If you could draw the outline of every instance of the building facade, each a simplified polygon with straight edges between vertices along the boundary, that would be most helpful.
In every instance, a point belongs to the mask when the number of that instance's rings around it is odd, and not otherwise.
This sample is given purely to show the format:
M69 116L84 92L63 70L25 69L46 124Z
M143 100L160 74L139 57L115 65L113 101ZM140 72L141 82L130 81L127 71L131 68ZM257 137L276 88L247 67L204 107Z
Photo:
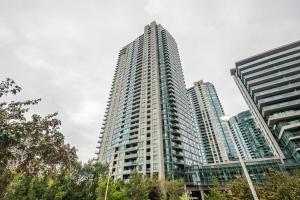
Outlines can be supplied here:
M230 126L232 130L233 135L238 147L242 157L245 160L249 160L253 159L262 158L273 157L273 155L268 144L261 131L258 127L252 115L249 110L240 113L230 119Z
M300 40L293 43L262 53L240 61L236 62L236 68L231 70L231 74L245 99L256 121L261 129L275 156L280 157L286 166L297 167L300 162Z
M206 191L210 190L216 180L222 186L223 186L231 182L235 179L244 175L242 167L239 161L230 161L225 163L217 163L205 164L195 167L188 169L186 173L186 183L190 189L190 190L195 191ZM248 160L244 161L252 181L255 182L259 182L263 181L267 178L269 174L275 171L282 171L282 165L280 159L273 157L268 158L264 158Z
M188 92L195 118L194 122L198 132L200 136L200 143L201 157L203 158L202 163L215 163L226 162L232 160L237 160L237 155L235 149L226 124L227 122L222 121L220 118L225 115L224 111L221 104L214 86L212 83L200 81L194 82L194 86L188 89Z
M127 180L131 172L136 169L139 173L150 176L154 175L163 178L166 176L171 178L182 177L185 167L196 165L200 162L201 158L200 148L198 140L198 134L193 125L192 112L188 97L176 42L169 32L160 25L153 22L149 25L145 26L144 33L132 42L124 47L120 51L111 89L108 103L99 139L98 152L99 161L109 163L110 172L113 177Z

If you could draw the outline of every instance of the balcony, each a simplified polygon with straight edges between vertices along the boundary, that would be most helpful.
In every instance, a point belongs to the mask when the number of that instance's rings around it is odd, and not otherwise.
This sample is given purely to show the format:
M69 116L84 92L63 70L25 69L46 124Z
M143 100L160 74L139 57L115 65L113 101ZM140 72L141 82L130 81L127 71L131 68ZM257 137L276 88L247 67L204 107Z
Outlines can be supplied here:
M300 67L296 67L283 71L275 72L269 75L258 78L247 82L247 85L248 89L253 86L256 85L264 83L278 79L279 79L284 76L287 76L295 74L300 71Z
M125 149L126 153L128 151L134 151L138 150L138 144L137 146L129 147Z
M127 144L135 144L139 142L138 138L137 137L134 139L129 140Z
M271 126L281 121L287 120L289 119L300 118L300 110L292 110L290 111L289 111L278 113L275 114L270 116L268 120L268 125Z
M183 157L183 152L179 151L172 151L172 154L177 157Z
M181 134L176 130L174 130L170 129L170 133L175 136L180 136Z
M124 166L132 166L137 165L137 161L127 161L129 162L124 162Z
M290 48L283 51L278 52L267 56L263 56L262 58L256 59L252 61L244 63L245 64L240 64L239 67L241 69L246 69L258 63L265 62L276 59L277 57L281 57L292 54L296 54L294 53L300 50L300 47L296 47L298 46L291 48Z
M281 139L283 135L285 132L285 131L290 130L292 130L300 128L300 122L292 124L290 124L286 125L281 127L280 132L278 138L279 139Z
M300 74L298 74L291 76L282 78L278 80L273 81L262 84L252 87L251 86L250 92L252 96L254 93L269 89L282 86L283 84L287 84L292 81L297 82L295 81L300 81Z
M281 64L279 63L285 62L287 60L293 60L300 56L300 53L294 53L294 54L287 56L285 56L281 58L261 64L255 65L257 66L249 67L248 69L242 70L242 67L238 67L239 73L240 71L241 76L245 76L245 75L259 71L261 71L263 69L270 68L270 66L279 65Z
M172 146L172 148L177 149L182 149L182 145L180 144L173 143Z
M291 101L288 102L280 103L264 107L262 110L262 113L264 117L268 117L271 114L275 112L286 111L295 109L299 108L300 104L300 99Z
M281 102L295 99L299 99L300 95L300 91L295 91L291 92L274 96L266 98L259 100L258 101L258 108L261 109L261 107L278 103L279 102Z
M138 154L136 153L132 153L134 154L129 154L125 155L125 159L133 158L137 158L138 156Z
M254 95L254 101L256 101L260 99L265 98L269 96L273 96L279 94L281 94L296 90L297 88L299 91L300 87L300 82L296 83L290 83L287 85L282 86L259 92Z
M297 60L292 61L279 65L275 66L253 73L243 76L244 80L244 81L248 81L265 76L275 73L279 70L280 71L287 69L293 68L294 67L298 65L299 65L300 61L299 59Z
M175 141L181 141L181 140L180 136L172 136L171 134L171 139Z
M176 164L184 165L182 164L184 164L184 160L183 159L179 159L173 158L173 162Z

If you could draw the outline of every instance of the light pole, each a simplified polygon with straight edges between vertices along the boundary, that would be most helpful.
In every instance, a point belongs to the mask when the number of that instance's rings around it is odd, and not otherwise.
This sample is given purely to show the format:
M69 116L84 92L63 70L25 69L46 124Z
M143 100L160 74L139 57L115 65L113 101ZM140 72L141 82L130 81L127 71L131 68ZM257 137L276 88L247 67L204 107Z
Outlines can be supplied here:
M108 178L105 192L105 200L107 200L108 189L110 180L110 169L109 167L108 174Z
M235 149L236 150L239 161L241 164L243 171L243 172L245 176L251 191L252 195L254 199L255 200L259 200L255 189L249 174L243 159L240 153L232 132L229 125L229 121L230 117L225 115L225 116L220 117L221 120L226 122L227 130L228 128L229 133L234 145Z

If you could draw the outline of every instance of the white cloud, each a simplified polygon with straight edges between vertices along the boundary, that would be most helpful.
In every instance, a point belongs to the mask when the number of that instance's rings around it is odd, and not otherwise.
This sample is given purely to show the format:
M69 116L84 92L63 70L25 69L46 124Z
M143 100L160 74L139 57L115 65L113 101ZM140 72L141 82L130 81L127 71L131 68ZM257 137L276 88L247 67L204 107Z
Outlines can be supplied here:
M25 64L30 67L36 68L39 69L49 69L52 67L46 60L46 58L45 58L37 47L31 45L27 45L25 46L21 46L15 49L15 53L16 57L22 61Z
M0 22L0 47L6 45L15 40L15 32L5 24Z
M99 112L101 110L99 102L95 101L94 99L85 97L85 100L82 100L82 101L77 109L74 110L69 112L69 116L74 123L79 124L84 124L88 125L90 123L96 121L94 120L98 121L97 118L100 115Z
M77 23L70 19L66 18L52 17L53 18L46 17L45 18L37 19L35 23L30 24L28 28L28 26L22 26L25 36L29 39L33 41L48 40L54 41L55 40L76 40L80 39L81 34Z
M163 9L165 6L165 0L147 0L147 2L144 7L145 12L149 14L150 15L155 16L159 14Z
M22 3L16 4L11 1L0 1L0 76L14 78L23 88L22 93L24 97L43 98L42 102L37 108L37 112L44 114L58 111L62 120L62 129L67 141L78 148L80 159L86 160L94 155L96 142L112 79L114 69L116 65L119 49L143 33L144 26L154 20L163 25L174 37L177 42L186 81L189 87L194 81L201 79L214 83L226 111L230 116L247 108L241 95L229 74L229 69L233 67L235 61L271 48L299 39L300 31L299 1L286 0L284 4L280 0L264 1L254 0L238 1L171 0L90 1L68 0L62 1L58 0L44 1L28 0Z

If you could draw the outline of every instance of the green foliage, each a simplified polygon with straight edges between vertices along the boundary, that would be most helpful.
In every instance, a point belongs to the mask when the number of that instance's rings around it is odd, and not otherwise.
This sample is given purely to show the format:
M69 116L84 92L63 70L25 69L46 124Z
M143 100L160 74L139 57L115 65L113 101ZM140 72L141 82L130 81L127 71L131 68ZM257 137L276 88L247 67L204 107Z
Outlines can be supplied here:
M182 195L184 194L185 190L184 181L181 179L177 180L171 180L165 181L165 186L166 198L170 200L179 200Z
M210 200L226 200L227 198L226 199L226 194L223 192L222 192L219 184L217 180L214 180L213 186L210 190L209 195L206 195L205 199Z
M1 169L0 167L0 200L4 195L5 191L7 187L11 181L12 180L13 180L15 174L10 170L6 169Z
M100 163L96 162L89 161L89 162L83 165L83 166L79 165L76 169L76 173L74 172L76 179L77 183L79 186L80 195L80 199L96 199L97 197L97 192L96 192L98 185L100 179L102 179L107 176L108 172L108 166Z
M28 199L27 196L30 182L29 177L25 174L16 174L10 184L10 185L7 190L7 194L4 199L8 199L6 200L13 199L21 199L19 200L25 199L23 200Z
M97 194L96 189L98 185L99 180L106 176L107 172L107 165L103 165L99 163L88 162L87 164L83 165L79 164L74 169L67 172L59 173L54 176L50 176L46 174L36 175L29 175L25 173L14 173L13 178L6 190L5 195L3 195L3 198L8 200L15 199L20 199L29 200L34 199L47 200L58 199L71 200L75 199L86 200L93 200L97 199Z
M138 173L137 171L133 171L130 176L128 185L127 183L126 185L126 189L127 193L131 200L147 200L149 191L147 187L146 181L143 177L143 176Z
M190 196L188 191L185 191L181 197L180 195L180 200L191 200Z
M59 130L61 122L56 117L58 113L50 114L44 117L34 114L28 120L28 112L30 107L35 105L42 101L39 99L34 100L3 102L0 103L0 173L0 199L4 194L6 189L12 180L17 189L21 189L16 182L17 181L23 182L25 184L28 177L25 175L30 175L47 174L51 176L70 170L77 161L77 157L75 148L69 145L64 143L64 136ZM10 79L0 82L0 98L7 95L12 94L14 95L21 91L21 87L17 86L14 81ZM19 173L20 176L13 176L14 173ZM34 187L35 184L26 186L30 187Z
M286 173L278 172L273 172L269 177L264 183L258 184L257 189L258 195L260 199L265 200L280 200L284 199L291 200L296 200L300 199L300 171L293 173L290 175Z
M107 177L100 178L97 190L97 200L101 200L105 199L106 188L107 190L107 199L110 200L129 200L129 198L127 196L126 190L125 186L123 182L119 180L118 181L114 181L111 177L108 184L108 179ZM107 183L108 185L108 187L107 188Z
M251 191L245 178L239 177L232 182L233 183L228 184L227 188L228 192L228 195L230 199L235 200L252 200L253 198Z
M148 199L153 200L161 200L163 196L162 183L157 177L153 177L151 178L146 178L146 184L149 192L148 193Z
M0 168L14 170L18 172L22 172L33 175L41 173L55 174L70 169L76 161L77 157L75 148L64 143L64 138L63 134L59 132L61 121L56 118L57 113L52 114L42 117L36 114L32 115L30 121L26 116L28 113L30 107L36 105L41 101L41 99L31 100L15 102L0 102ZM21 88L14 83L11 79L7 79L0 83L0 97L10 94L16 94L21 91Z

